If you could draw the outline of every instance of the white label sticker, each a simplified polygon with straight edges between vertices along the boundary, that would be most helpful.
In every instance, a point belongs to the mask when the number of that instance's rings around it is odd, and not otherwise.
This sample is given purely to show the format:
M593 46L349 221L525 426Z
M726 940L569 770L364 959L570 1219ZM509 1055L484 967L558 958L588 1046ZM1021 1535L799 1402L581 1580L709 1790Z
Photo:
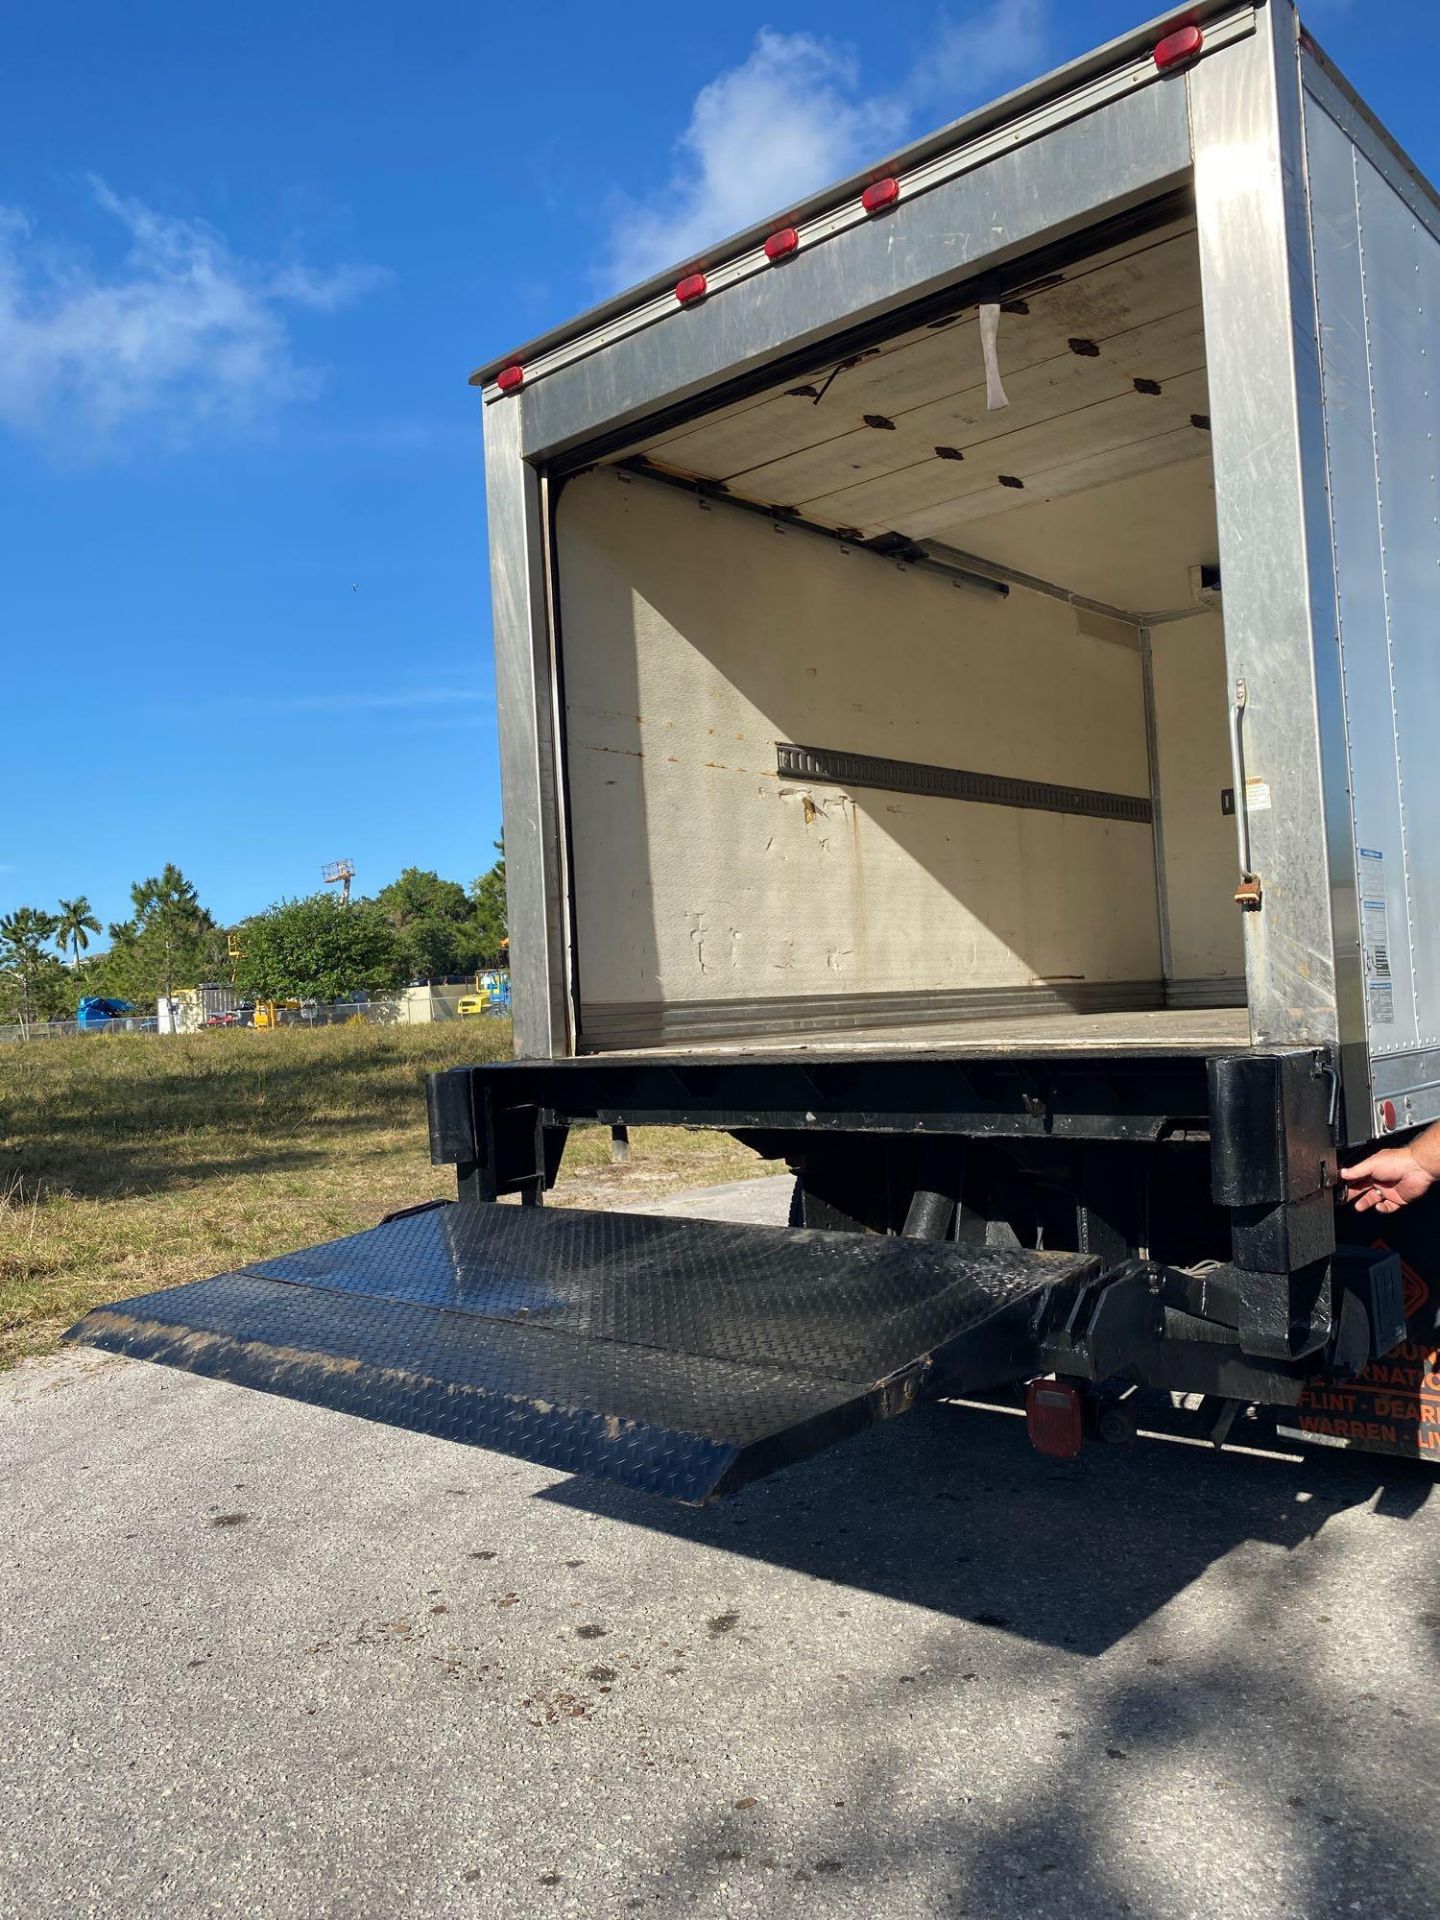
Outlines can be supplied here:
M1367 969L1370 974L1381 979L1389 979L1391 972L1389 955L1388 911L1385 899L1363 899L1361 903L1363 940L1367 958Z
M1270 786L1267 781L1258 777L1247 777L1245 784L1245 804L1249 812L1270 811L1272 803Z
M1394 1024L1393 990L1391 984L1390 936L1388 922L1388 903L1384 855L1381 851L1360 847L1358 851L1361 929L1371 1021L1380 1024Z

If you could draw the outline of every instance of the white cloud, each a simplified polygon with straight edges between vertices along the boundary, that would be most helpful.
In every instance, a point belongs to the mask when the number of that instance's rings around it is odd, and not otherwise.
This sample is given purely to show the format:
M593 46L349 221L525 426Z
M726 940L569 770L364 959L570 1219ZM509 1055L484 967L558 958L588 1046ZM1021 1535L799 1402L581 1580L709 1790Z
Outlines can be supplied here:
M696 97L680 146L680 159L666 187L649 204L622 199L615 208L607 281L625 284L676 261L850 169L862 152L883 147L901 135L904 119L893 102L859 99L859 69L848 52L805 33L784 34L762 29L747 60L708 83Z
M1039 76L1047 66L1049 34L1049 0L995 0L989 8L957 21L946 16L922 64L916 66L907 89L915 107L943 106L946 120L1017 82Z
M315 393L321 373L297 356L287 325L287 307L328 313L363 293L384 276L373 268L347 267L325 274L299 264L269 265L234 254L221 234L202 221L166 216L96 180L90 182L96 203L123 228L127 244L120 258L108 264L43 241L20 210L0 206L0 423L21 434L56 437L81 454L111 445L119 429L147 421L169 440L184 439L203 426L251 426L276 407Z
M919 114L949 120L1006 84L1044 68L1050 0L991 0L959 20L943 15L921 61L897 90L866 95L858 62L849 50L812 35L762 29L745 61L705 85L695 99L670 178L659 192L646 200L620 195L613 206L609 251L600 276L608 287L624 286L668 266L683 264L699 250L884 155L914 131Z

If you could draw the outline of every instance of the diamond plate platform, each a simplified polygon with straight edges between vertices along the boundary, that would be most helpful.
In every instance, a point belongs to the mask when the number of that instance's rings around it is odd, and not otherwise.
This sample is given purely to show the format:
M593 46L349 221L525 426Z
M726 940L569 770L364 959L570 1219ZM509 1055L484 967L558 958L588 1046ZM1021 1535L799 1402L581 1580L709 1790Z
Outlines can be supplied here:
M1090 1277L1097 1263L1082 1255L982 1249L885 1237L568 1210L449 1204L398 1218L355 1236L91 1312L65 1338L461 1442L496 1448L560 1469L593 1473L688 1503L705 1501L907 1407L924 1394L994 1386L1031 1372L1034 1309L1047 1290Z

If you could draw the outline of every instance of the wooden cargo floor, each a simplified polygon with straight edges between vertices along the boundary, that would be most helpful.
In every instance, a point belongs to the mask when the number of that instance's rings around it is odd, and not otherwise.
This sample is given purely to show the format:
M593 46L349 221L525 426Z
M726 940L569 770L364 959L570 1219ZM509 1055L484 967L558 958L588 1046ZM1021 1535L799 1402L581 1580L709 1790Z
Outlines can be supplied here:
M787 1034L667 1044L639 1050L605 1050L605 1058L642 1060L656 1057L708 1059L792 1057L796 1054L835 1059L857 1054L897 1056L918 1054L969 1057L1117 1054L1192 1055L1239 1049L1250 1043L1248 1012L1244 1007L1030 1015L851 1029L814 1029Z

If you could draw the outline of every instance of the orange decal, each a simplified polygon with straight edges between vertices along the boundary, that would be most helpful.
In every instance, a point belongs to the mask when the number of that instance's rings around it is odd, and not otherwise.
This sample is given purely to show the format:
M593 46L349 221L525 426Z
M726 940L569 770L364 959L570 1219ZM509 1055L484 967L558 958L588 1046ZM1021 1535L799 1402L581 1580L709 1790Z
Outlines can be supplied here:
M1403 1309L1407 1322L1413 1321L1428 1304L1430 1299L1430 1288L1425 1279L1402 1257L1401 1266L1403 1285ZM1394 1250L1383 1240L1377 1240L1372 1244L1376 1250L1390 1252Z

